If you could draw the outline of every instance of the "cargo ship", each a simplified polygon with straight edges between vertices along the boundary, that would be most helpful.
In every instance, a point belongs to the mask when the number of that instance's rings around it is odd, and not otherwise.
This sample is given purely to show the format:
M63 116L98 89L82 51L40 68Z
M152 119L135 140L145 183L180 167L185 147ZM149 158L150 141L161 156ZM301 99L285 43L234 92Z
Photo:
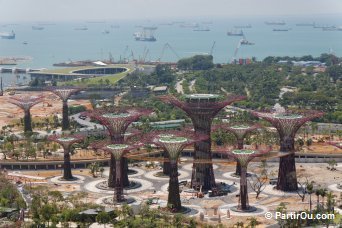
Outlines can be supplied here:
M199 28L194 28L193 31L210 31L210 28L208 27L197 27Z
M229 36L243 36L244 34L242 30L238 31L228 31L227 34Z
M285 32L290 30L288 29L273 29L273 31L278 32Z
M15 35L16 36L13 30L12 32L8 33L0 33L0 37L3 39L15 39Z
M248 28L252 28L252 25L250 24L246 24L248 25L239 25L233 27L237 29Z
M85 26L81 26L79 27L74 28L74 30L81 31L85 31L89 29Z
M313 26L311 27L315 26L315 23L297 23L296 26Z
M40 26L32 26L32 30L44 30L44 27Z
M143 30L140 32L135 32L133 35L136 41L144 41L153 42L157 40L154 36L153 34L157 27L143 27Z
M287 24L283 21L266 21L265 24L268 25L285 25Z

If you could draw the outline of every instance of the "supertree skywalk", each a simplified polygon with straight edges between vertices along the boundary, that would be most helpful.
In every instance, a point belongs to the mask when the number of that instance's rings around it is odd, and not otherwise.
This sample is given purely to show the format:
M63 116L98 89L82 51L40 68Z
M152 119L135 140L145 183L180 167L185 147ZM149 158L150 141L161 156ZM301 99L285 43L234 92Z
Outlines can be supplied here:
M296 171L295 158L295 136L300 127L306 123L306 122L318 117L322 117L323 113L318 111L292 111L288 110L283 113L265 112L261 112L253 111L252 114L257 117L261 118L271 123L277 130L279 135L280 141L280 158L278 174L277 187L278 190L287 191L296 191L298 188Z
M191 182L191 186L198 189L202 186L203 190L209 190L216 186L212 163L211 144L210 135L213 118L226 106L234 102L246 99L242 96L232 96L225 99L221 100L219 95L211 94L193 94L185 96L185 101L182 101L173 96L161 96L160 99L165 102L173 105L183 110L191 119L196 133L201 134L205 134L208 138L207 140L201 141L195 143L193 168ZM209 163L195 162L198 160L205 160Z

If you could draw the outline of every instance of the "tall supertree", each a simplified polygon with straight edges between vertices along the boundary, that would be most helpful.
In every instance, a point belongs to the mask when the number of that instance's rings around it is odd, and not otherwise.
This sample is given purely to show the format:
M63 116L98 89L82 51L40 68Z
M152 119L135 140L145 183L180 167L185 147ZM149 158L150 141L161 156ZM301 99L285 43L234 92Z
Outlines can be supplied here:
M48 139L55 142L59 144L63 147L64 153L64 163L63 168L64 170L63 175L63 179L69 181L74 180L71 169L71 161L70 154L72 145L76 143L82 142L84 138L84 136L74 134L76 135L52 135L48 137Z
M59 97L62 101L63 106L62 109L62 130L68 130L70 126L69 117L68 100L70 97L72 95L80 91L81 90L80 88L70 87L51 87L47 89L52 92Z
M164 149L167 153L170 164L169 184L168 195L168 204L175 213L182 209L179 190L178 171L178 159L181 153L185 147L200 141L206 140L209 136L195 133L195 132L187 130L183 130L181 131L158 131L152 132L144 136L145 140L143 141L146 143L152 143Z
M109 153L114 156L115 160L115 178L114 197L113 201L117 203L127 202L123 195L123 179L124 173L125 171L121 169L122 165L121 164L123 156L127 153L143 145L141 144L113 144L109 141L105 141L101 142L97 142L95 147L99 148Z
M257 124L252 125L242 124L233 124L231 125L221 125L221 127L220 128L229 132L233 133L234 135L237 140L237 149L243 149L244 141L245 138L247 134L261 127ZM237 160L235 175L240 176L241 170L241 166Z
M11 99L9 102L17 106L23 110L24 112L24 131L25 133L30 132L32 132L31 118L30 109L35 105L41 102L43 97L41 96L22 96L20 97L11 97Z
M256 157L262 156L263 155L270 151L268 150L256 150L240 149L236 149L238 150L233 150L225 153L232 157L241 165L240 184L240 188L239 201L237 207L235 207L236 210L244 212L249 212L254 211L257 209L249 205L248 196L247 175L247 169L249 162L253 160Z
M105 126L108 131L112 144L123 144L125 141L125 134L128 127L131 123L138 120L141 116L150 114L151 110L144 109L140 108L126 107L116 108L118 107L107 107L93 110L85 113L85 114L98 121L104 126ZM114 155L111 155L110 164L110 169L108 183L108 187L115 187L115 159ZM123 161L121 162L123 177L123 183L124 187L129 186L128 173L128 166L126 158L122 158Z
M210 135L213 118L226 106L237 101L243 100L246 97L240 96L232 96L220 102L220 96L213 94L193 94L185 96L185 101L182 101L173 96L161 96L160 99L165 102L173 105L183 110L191 119L196 133L207 135L209 139L195 143L193 171L192 172L191 186L195 188L202 186L203 190L208 190L215 186L215 180L212 163L211 144ZM203 160L209 161L205 164ZM203 162L195 162L200 160Z
M296 191L298 188L296 172L295 157L295 136L300 127L308 121L323 115L323 112L313 111L298 111L294 112L289 110L283 113L259 112L253 111L252 114L265 120L271 123L277 130L279 135L280 141L280 152L284 154L280 156L278 176L277 185L277 190L288 191Z

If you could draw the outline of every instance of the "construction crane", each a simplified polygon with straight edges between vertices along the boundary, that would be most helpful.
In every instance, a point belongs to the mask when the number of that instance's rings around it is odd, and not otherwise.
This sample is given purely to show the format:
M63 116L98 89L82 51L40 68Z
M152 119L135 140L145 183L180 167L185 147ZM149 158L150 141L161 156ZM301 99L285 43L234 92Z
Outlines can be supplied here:
M243 39L240 39L235 50L234 55L232 58L232 62L234 62L236 60L238 52L241 46L241 44L243 41Z
M215 47L216 43L216 41L214 41L210 51L209 54L212 55L213 55L213 51Z
M157 62L160 62L163 57L165 52L167 48L170 49L177 58L177 60L181 58L179 56L169 43L166 43L163 47L160 57L157 59Z
M126 55L128 51L129 47L127 44L126 46L122 56L122 60L120 55L120 63L125 63L126 61Z

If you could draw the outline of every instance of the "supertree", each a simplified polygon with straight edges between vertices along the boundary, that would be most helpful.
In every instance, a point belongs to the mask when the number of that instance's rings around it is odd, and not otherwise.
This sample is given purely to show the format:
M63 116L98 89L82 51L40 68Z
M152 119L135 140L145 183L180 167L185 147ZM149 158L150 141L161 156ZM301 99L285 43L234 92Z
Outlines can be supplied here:
M109 107L92 110L84 114L100 122L108 131L112 144L123 144L125 140L125 134L128 127L131 123L138 120L142 115L148 115L153 111L149 110L140 108L126 107L116 108L118 107ZM110 169L108 181L108 187L115 187L115 159L114 155L111 155L110 164ZM124 187L129 186L128 173L128 166L126 158L121 158L124 160L121 162L123 177L123 183Z
M59 97L62 101L63 106L62 109L62 130L68 130L70 126L69 119L68 98L69 100L70 96L80 91L81 89L82 88L68 87L49 87L48 90L52 92Z
M315 111L297 111L295 112L288 110L283 113L263 112L259 112L253 111L252 114L269 122L277 129L279 135L280 141L280 152L283 153L280 157L278 176L277 185L277 190L288 191L296 191L298 188L296 172L295 157L295 147L294 145L296 132L298 131L300 127L308 121L323 115L323 112Z
M70 180L74 180L74 178L72 174L71 167L70 154L72 145L76 143L82 142L84 138L84 136L75 134L73 135L52 135L48 137L48 139L55 142L59 144L63 147L64 151L64 163L63 167L64 171L63 175L63 179L68 181Z
M25 133L30 132L32 132L31 118L30 109L35 105L41 102L43 97L41 96L34 96L36 97L30 96L22 96L20 97L11 97L11 101L10 99L9 102L17 106L23 110L24 112L24 131Z
M136 144L138 143L132 144L112 144L111 141L104 141L100 142L95 142L96 147L101 149L109 153L114 156L115 160L115 179L114 196L113 201L117 203L127 202L123 195L123 179L124 173L122 172L121 165L122 159L125 154L143 145L141 144Z
M196 133L204 134L208 136L207 140L202 141L195 143L194 150L194 160L191 183L192 187L196 188L200 186L205 190L208 190L215 186L216 186L212 163L211 144L210 135L213 118L218 114L218 112L231 103L245 99L243 96L232 96L220 102L220 96L213 94L192 94L185 96L185 101L182 101L173 96L161 96L160 99L165 102L173 105L183 110L191 119ZM207 160L207 163L201 162L195 162L198 160Z
M180 155L184 148L199 141L205 140L209 137L207 135L195 133L194 131L190 131L185 129L180 131L156 131L149 133L143 137L146 139L142 140L146 143L152 143L162 148L167 152L168 158L170 165L169 183L168 204L175 213L182 209L179 190L178 171L178 166L177 162Z
M237 140L237 149L243 149L244 141L245 138L247 134L261 127L259 124L248 124L250 125L244 124L234 124L230 125L222 125L219 127L223 130L225 130L234 134L234 135ZM241 170L241 166L237 160L235 175L240 176Z
M234 150L226 152L227 155L232 157L241 165L240 184L240 188L239 201L236 210L244 212L249 212L254 211L257 209L249 205L248 196L247 175L247 169L249 162L253 160L256 156L257 157L261 156L269 152L269 150L258 150L240 149L236 149L238 150Z

